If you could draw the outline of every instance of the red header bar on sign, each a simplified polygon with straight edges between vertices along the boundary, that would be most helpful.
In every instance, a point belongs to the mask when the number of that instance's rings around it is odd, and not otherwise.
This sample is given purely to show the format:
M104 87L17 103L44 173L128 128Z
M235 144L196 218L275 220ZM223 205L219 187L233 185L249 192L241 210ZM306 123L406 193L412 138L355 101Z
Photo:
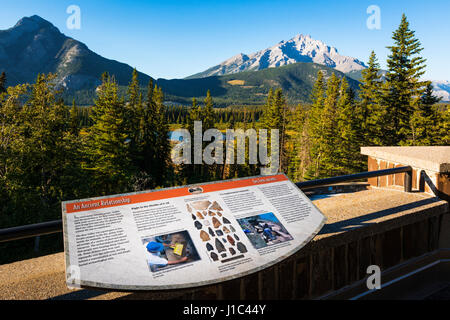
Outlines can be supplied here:
M285 181L289 179L283 174L273 176L260 177L238 180L234 180L195 186L156 191L145 193L125 195L114 197L101 198L96 200L82 201L66 203L66 212L69 213L80 212L90 210L126 205L172 198L187 196L194 194L188 190L198 187L203 189L203 193L213 192L230 189L239 188L277 182Z

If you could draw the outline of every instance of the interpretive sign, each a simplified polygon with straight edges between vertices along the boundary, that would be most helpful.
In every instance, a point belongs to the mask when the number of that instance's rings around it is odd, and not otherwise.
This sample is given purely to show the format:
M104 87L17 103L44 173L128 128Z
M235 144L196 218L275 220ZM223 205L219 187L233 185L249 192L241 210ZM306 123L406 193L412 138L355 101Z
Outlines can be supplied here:
M62 204L67 285L71 287L94 287L125 290L154 290L192 287L215 283L243 276L264 269L294 254L315 236L325 223L326 218L298 188L283 174L271 176L263 176L173 188L72 201L67 201Z

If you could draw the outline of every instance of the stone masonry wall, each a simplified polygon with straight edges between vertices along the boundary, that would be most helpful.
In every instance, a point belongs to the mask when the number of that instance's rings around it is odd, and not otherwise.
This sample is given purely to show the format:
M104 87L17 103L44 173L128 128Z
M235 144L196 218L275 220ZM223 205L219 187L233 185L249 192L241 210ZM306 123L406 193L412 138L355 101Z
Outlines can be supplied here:
M441 199L449 201L450 195L450 175L445 173L440 173L413 167L412 182L412 186L413 190L424 192L428 194L439 196ZM400 174L397 174L388 176L378 177L368 179L369 186L381 188L392 186L397 186L404 187L404 179L405 173ZM407 164L401 164L378 159L368 156L368 170L373 171L389 169L407 166Z

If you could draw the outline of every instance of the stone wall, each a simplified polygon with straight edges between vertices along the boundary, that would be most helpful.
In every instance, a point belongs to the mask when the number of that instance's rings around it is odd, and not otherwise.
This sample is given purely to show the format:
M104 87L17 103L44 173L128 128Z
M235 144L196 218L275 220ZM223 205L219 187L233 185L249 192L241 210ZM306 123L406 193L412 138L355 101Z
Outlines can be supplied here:
M368 156L368 167L369 171L389 169L399 167L409 166L413 168L412 181L412 189L437 196L447 201L450 201L450 146L436 146L434 147L361 147L361 153ZM374 187L383 188L391 186L404 186L404 179L405 173L369 179L369 184Z
M424 192L432 195L436 195L448 201L450 194L450 175L447 173L441 173L433 171L421 169L422 168L413 167L412 180L412 186L413 190ZM367 179L370 186L382 188L392 186L404 187L404 181L405 173ZM389 169L407 166L409 164L403 164L374 158L369 156L368 159L368 170L373 171Z

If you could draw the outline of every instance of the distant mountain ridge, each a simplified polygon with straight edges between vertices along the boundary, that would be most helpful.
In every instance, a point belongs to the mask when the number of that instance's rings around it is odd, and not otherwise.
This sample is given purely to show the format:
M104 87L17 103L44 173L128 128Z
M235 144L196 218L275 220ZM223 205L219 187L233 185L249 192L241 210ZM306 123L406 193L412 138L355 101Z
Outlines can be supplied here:
M340 78L345 77L354 91L358 90L359 82L336 70L322 65L311 63L297 63L281 67L266 69L254 72L245 72L229 75L190 79L158 79L155 83L163 89L166 102L172 104L191 105L193 96L197 98L201 104L209 89L217 107L221 107L233 105L257 105L264 104L268 93L271 88L281 88L289 104L309 102L312 88L317 79L317 74L320 69L327 80L334 73ZM95 97L95 89L71 92L64 95L65 100L70 102L74 99L81 105L90 105ZM122 85L119 89L122 95L126 93L127 87ZM145 96L145 87L141 91Z
M351 88L356 92L359 87L359 82L349 77L343 73L332 68L313 63L297 63L275 68L269 68L253 72L249 71L226 75L201 78L187 79L176 79L170 80L158 79L157 83L163 90L170 100L171 96L174 101L190 103L192 97L204 97L207 89L210 89L212 95L217 103L222 104L260 104L264 103L270 88L281 88L289 103L294 104L302 102L310 102L310 96L313 86L317 79L318 70L322 72L327 80L334 73L340 78L346 78Z
M346 76L352 88L357 89L361 71L366 68L364 63L354 58L339 55L336 49L329 46L308 36L299 35L286 42L284 41L268 49L262 50L252 55L241 54L226 61L221 65L185 79L159 79L155 82L162 87L170 100L188 104L192 97L203 97L209 88L214 98L224 104L263 103L270 87L282 87L290 103L307 102L318 70L322 70L329 77L333 71L340 77ZM102 73L107 72L115 77L122 90L130 81L133 68L127 64L105 58L92 51L84 44L61 33L53 24L37 15L20 19L13 27L6 30L0 30L0 72L5 71L7 75L7 85L34 82L38 73L56 73L58 77L56 81L59 86L65 89L63 95L66 100L71 102L74 97L79 104L91 104L95 95L95 90L100 83ZM444 101L450 101L450 81L434 82L437 95L442 97ZM152 77L139 71L139 80L143 88Z
M450 101L450 81L433 81L434 92L436 96L440 97L442 100L442 101L446 102Z
M22 18L12 29L0 30L0 71L6 71L9 85L28 82L34 82L38 73L58 73L57 84L66 89L75 90L94 88L100 84L101 74L106 71L115 76L118 83L124 86L129 82L133 68L126 64L104 58L90 50L85 44L64 35L52 24L38 15ZM151 77L139 72L139 77L143 84L148 82Z
M225 61L218 65L196 74L187 77L187 79L238 73L245 71L254 71L278 67L300 62L310 62L320 64L337 70L346 73L358 71L365 69L366 65L361 61L355 58L344 56L339 54L336 48L328 46L324 42L311 38L311 36L299 34L288 41L283 41L271 47L249 55L241 53Z
M433 89L434 91L434 95L440 98L442 102L449 102L450 100L450 81L432 81ZM362 77L362 75L361 71L358 71L354 72L346 73L346 75L353 79L357 81L361 81ZM384 78L387 72L386 70L380 70L380 75Z

